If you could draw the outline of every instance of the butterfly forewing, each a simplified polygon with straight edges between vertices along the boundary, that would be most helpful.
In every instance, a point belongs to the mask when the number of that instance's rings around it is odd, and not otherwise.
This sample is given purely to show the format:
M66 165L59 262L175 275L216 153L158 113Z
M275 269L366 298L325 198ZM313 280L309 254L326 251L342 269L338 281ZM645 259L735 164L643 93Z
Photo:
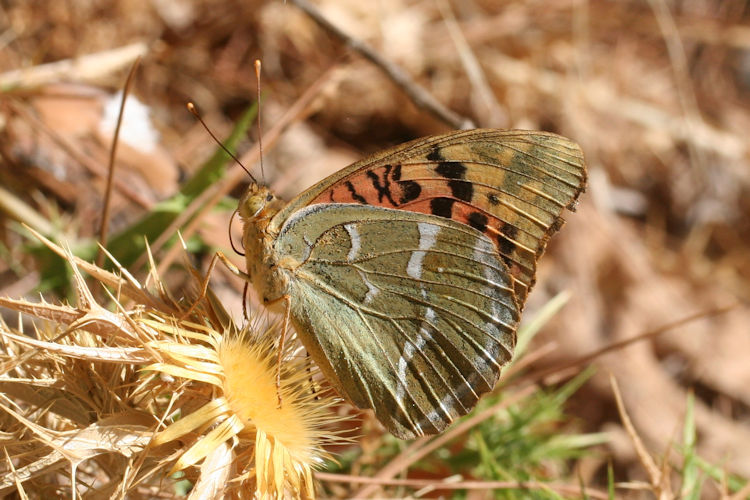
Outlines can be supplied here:
M586 177L582 153L576 144L560 136L541 132L486 130L479 129L416 140L375 155L352 165L317 184L296 198L277 216L279 225L297 209L305 205L319 203L358 203L436 215L466 224L486 234L510 270L517 298L522 307L535 279L536 263L552 233L562 225L561 214L564 208L572 208L585 183Z
M298 211L288 220L277 237L273 250L286 257L295 277L291 285L293 321L304 344L329 377L358 407L374 409L378 419L394 434L403 438L439 432L457 417L471 410L480 396L493 388L502 366L511 358L519 312L508 270L491 241L484 234L464 224L422 213L353 204L317 204Z

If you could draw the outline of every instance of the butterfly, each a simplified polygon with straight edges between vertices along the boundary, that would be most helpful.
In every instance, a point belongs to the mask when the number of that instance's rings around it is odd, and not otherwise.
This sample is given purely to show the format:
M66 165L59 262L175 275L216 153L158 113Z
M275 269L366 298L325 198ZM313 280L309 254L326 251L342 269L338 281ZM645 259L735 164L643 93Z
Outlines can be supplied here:
M286 303L285 312L307 351L333 386L357 407L373 410L377 419L394 435L403 439L438 433L474 407L481 396L493 388L503 367L512 357L520 315L535 280L536 265L551 235L563 225L561 214L565 207L572 210L587 181L583 155L578 145L556 134L515 130L476 129L418 139L372 155L318 182L286 204L266 188L253 182L239 202L247 267L244 277L252 283L265 305Z

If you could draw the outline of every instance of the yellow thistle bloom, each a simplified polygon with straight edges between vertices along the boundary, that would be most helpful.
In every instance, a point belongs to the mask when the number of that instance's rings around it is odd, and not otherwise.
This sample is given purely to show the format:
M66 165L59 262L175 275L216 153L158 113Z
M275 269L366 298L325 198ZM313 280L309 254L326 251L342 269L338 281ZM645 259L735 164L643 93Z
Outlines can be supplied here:
M312 387L312 372L310 364L289 339L282 355L280 391L276 385L278 351L273 342L280 336L277 326L260 335L249 326L238 334L227 332L223 334L196 324L182 323L179 328L157 321L143 319L147 325L171 336L171 340L154 341L151 345L170 361L151 365L147 369L205 384L212 389L199 409L183 415L154 438L153 445L172 442L190 433L197 435L195 442L178 460L173 470L184 469L201 461L225 444L232 446L236 456L245 456L242 450L249 450L254 456L254 467L238 467L246 472L241 479L243 488L254 488L260 498L315 497L311 470L329 456L323 449L324 445L343 440L335 432L327 431L326 426L337 419L328 409L336 401ZM279 394L283 402L279 407ZM191 391L201 391L191 386Z

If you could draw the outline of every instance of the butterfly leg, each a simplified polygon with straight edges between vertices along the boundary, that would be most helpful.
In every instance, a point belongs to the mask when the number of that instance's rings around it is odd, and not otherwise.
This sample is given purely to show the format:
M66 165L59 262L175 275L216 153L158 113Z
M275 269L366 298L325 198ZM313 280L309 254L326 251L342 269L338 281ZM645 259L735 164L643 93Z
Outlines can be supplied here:
M281 387L281 365L289 323L291 310L291 296L287 294L280 297L266 304L266 306L269 306L280 301L285 301L284 316L281 333L278 347L276 379L276 386L278 402L278 407L280 408L282 404Z
M216 264L220 260L227 268L232 273L244 279L246 283L250 281L250 277L227 259L228 258L221 252L216 252L213 256L210 262L204 279L201 286L201 290L198 296L191 306L182 316L182 318L188 317L206 295L211 275Z
M242 309L243 317L247 323L249 320L249 315L247 307L249 283L251 283L247 280L245 280L243 288L242 301Z

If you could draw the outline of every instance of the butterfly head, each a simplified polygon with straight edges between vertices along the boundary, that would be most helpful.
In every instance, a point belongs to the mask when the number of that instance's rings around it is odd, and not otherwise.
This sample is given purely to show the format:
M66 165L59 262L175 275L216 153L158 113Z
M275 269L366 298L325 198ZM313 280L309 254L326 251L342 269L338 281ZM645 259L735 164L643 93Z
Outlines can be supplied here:
M241 217L244 221L255 221L267 219L274 215L280 208L278 198L265 186L260 186L253 183L248 188L240 200L238 209Z

